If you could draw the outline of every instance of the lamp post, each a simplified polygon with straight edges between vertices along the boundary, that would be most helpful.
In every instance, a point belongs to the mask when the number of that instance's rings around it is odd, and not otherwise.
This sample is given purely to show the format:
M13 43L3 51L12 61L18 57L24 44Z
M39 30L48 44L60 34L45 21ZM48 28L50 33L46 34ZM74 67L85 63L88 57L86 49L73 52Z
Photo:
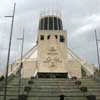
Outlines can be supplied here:
M16 3L14 3L14 7L13 14L12 16L6 16L4 17L8 17L12 18L11 29L10 35L9 46L8 51L7 60L6 71L5 78L5 82L4 95L4 100L6 100L7 88L7 83L8 85L7 79L8 81L8 75L9 63L10 54L11 44L12 39L13 27L14 20L15 10Z
M21 80L21 70L23 66L23 60L22 62L23 58L23 52L24 40L24 28L23 30L23 37L21 38L17 38L17 40L21 40L22 41L21 50L21 62L19 68L19 85L18 92L20 96L20 92Z
M97 54L98 64L99 68L98 69L100 72L100 61L99 48L98 43L100 40L97 39L97 33L95 29L95 37L97 50Z

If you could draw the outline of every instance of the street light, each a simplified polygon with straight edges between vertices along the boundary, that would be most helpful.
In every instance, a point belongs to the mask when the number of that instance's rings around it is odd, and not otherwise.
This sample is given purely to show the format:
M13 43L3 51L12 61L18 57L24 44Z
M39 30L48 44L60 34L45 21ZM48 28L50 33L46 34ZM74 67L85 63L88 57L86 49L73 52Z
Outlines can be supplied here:
M8 81L7 83L8 75L9 63L10 55L11 43L12 39L13 27L14 20L15 10L16 3L14 3L14 7L13 14L12 16L6 16L4 17L8 17L12 18L11 29L10 36L9 45L7 59L6 72L5 79L5 83L4 96L4 100L6 100L7 88Z
M17 38L17 40L21 40L22 41L21 50L21 61L19 69L19 85L18 92L20 96L20 92L21 80L21 70L23 66L23 60L22 62L23 58L23 52L24 40L24 28L23 30L23 37L21 38Z
M97 50L97 55L99 68L98 69L100 72L100 61L99 48L98 43L100 40L97 39L97 33L95 29L95 37Z

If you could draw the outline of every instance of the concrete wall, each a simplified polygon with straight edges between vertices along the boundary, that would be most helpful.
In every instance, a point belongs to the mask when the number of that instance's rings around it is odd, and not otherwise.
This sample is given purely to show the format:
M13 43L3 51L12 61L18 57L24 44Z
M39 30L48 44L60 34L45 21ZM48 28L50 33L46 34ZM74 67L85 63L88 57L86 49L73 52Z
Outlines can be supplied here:
M81 77L81 65L71 58L71 59L70 61L68 57L67 46L67 33L64 31L40 31L39 33L38 44L39 42L38 55L38 62L39 72L62 72L60 73L65 72L67 72L73 76ZM60 35L63 35L65 39L65 42L61 42L59 41L60 39ZM40 40L40 36L42 35L44 36L44 40ZM47 36L50 35L50 39L47 39ZM55 35L59 36L58 37L56 40Z

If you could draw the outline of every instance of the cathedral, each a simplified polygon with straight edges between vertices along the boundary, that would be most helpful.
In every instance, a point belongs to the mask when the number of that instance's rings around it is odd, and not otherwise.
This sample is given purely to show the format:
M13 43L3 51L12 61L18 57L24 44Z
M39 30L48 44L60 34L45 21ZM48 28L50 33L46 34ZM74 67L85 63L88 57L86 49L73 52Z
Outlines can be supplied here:
M67 44L67 33L64 29L63 31L63 26L62 21L60 13L59 15L49 15L43 16L45 15L40 16L39 23L39 27L37 41L37 45L23 58L23 62L22 77L28 77L28 78L32 76L37 77L43 77L48 78L53 77L58 78L62 77L63 78L69 78L74 77L81 78L82 76L82 71L84 71L86 75L90 76L94 74L94 67L95 66L89 65L76 56L74 54L68 47ZM34 53L37 53L37 58L36 56L34 60ZM91 70L89 67L91 66Z
M39 19L39 24L37 36L37 41L36 45L32 48L25 54L23 56L22 63L20 59L19 59L13 64L9 65L8 76L6 90L6 95L4 95L5 87L5 77L1 74L0 81L0 100L5 100L3 96L6 96L6 100L100 100L100 80L98 79L98 75L96 67L91 64L89 64L74 54L72 50L68 48L68 40L67 35L68 35L67 31L63 29L63 23L61 15L56 13L54 14L41 14L40 18Z

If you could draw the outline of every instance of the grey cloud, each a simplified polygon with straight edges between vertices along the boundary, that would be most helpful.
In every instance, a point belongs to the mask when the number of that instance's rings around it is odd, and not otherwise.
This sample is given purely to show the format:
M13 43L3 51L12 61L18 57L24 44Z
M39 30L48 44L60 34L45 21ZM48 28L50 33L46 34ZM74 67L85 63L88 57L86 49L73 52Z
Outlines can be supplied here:
M88 62L92 63L97 64L96 50L95 44L94 33L94 29L96 28L98 33L100 32L99 28L100 26L100 8L99 3L100 5L100 0L83 0L85 1L79 0L13 0L2 0L4 1L0 1L0 8L1 6L0 13L1 18L0 21L0 51L3 56L0 56L0 59L2 59L2 63L7 57L7 53L8 47L9 35L10 29L11 19L6 19L2 17L6 15L11 15L13 10L13 3L16 2L16 9L14 26L13 35L12 45L11 52L11 58L10 62L12 62L14 61L12 60L21 55L20 54L19 46L21 46L21 42L16 40L16 38L21 37L22 31L23 33L23 28L25 28L25 37L24 52L25 52L34 45L37 38L38 22L39 18L39 14L41 10L46 9L55 8L59 9L63 11L64 20L63 21L64 25L64 29L68 31L68 39L69 47L79 56L84 59L88 60ZM5 64L1 63L0 63L0 67L2 64L2 69L6 64L6 62L5 60ZM98 34L98 38L100 37L99 34Z

